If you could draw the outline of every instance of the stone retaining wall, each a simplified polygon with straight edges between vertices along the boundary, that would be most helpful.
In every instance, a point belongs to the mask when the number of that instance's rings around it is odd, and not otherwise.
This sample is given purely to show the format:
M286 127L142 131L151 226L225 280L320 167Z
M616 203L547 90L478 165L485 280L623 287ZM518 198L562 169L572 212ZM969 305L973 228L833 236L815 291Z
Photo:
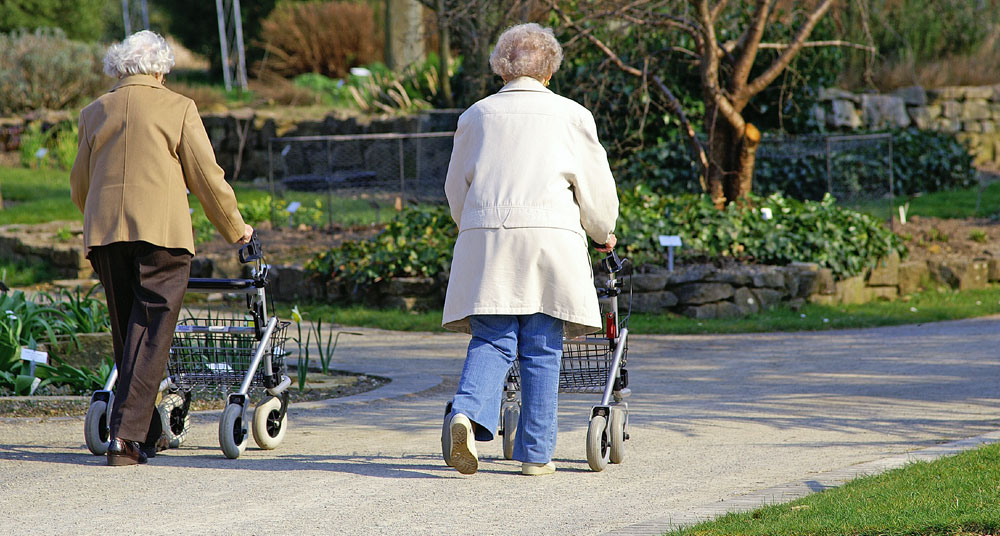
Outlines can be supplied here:
M824 89L820 91L818 104L812 111L814 117L832 128L848 130L915 127L919 129L953 133L970 144L977 163L1000 163L1000 85L993 86L945 87L929 90L916 86L901 88L889 94L857 94L838 89Z

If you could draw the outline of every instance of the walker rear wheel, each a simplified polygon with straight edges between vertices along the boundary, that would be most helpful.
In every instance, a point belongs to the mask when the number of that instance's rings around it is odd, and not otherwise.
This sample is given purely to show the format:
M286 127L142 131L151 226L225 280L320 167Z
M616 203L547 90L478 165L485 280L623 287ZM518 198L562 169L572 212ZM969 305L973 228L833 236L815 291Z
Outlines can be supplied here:
M242 453L246 447L249 434L243 419L243 406L233 403L226 406L220 419L219 430L219 439L221 448L225 456L230 459L237 459Z
M519 409L515 406L511 406L506 409L503 414L503 454L505 459L509 460L513 458L514 445L519 419Z
M607 432L607 419L602 415L596 415L590 421L587 436L587 457L589 466L593 471L598 472L603 470L608 462L610 453L608 433Z
M168 443L168 448L178 448L185 440L189 430L191 420L189 412L184 410L184 397L177 393L170 393L165 395L157 408L161 419L163 432L167 439Z

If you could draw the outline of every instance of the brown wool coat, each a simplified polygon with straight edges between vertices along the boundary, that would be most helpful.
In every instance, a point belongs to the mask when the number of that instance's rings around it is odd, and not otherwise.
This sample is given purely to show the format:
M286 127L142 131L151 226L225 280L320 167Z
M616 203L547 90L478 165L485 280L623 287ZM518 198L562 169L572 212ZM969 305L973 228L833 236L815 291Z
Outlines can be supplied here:
M84 215L84 244L88 248L119 242L143 241L166 248L180 248L195 253L187 190L199 199L207 216L227 241L234 243L244 235L244 222L238 210L234 192L224 179L224 171L218 166L209 138L193 101L166 88L151 75L125 76L106 94L98 98L81 111L79 122L79 150L70 175L72 199Z
M534 79L523 77L509 82L498 93L473 104L459 119L445 187L453 219L459 227L444 308L443 324L447 329L469 332L469 315L526 315L542 313L564 320L564 335L570 337L599 330L601 319L588 250L587 236L601 245L607 241L619 214L616 186L591 113L578 103L555 94Z

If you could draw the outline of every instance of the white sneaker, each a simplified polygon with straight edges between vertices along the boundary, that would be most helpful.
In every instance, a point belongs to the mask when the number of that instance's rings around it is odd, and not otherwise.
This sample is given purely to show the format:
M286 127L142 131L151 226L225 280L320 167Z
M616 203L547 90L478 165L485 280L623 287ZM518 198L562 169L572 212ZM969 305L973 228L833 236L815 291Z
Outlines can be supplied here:
M543 464L539 463L523 462L521 471L523 475L532 476L539 476L553 474L556 470L556 466L552 461Z
M452 416L449 426L451 437L451 452L447 463L463 474L475 474L478 469L478 461L471 421L464 414L456 413Z

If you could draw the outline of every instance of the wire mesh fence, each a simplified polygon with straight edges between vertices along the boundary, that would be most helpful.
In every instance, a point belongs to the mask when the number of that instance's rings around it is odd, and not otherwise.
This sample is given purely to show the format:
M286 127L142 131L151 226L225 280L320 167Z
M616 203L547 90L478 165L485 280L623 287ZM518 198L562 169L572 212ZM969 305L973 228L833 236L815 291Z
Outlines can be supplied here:
M269 142L269 183L273 196L280 197L287 191L324 193L327 198L326 208L328 221L332 224L337 217L334 213L335 199L361 201L376 208L389 206L398 208L407 203L440 203L445 201L444 184L452 148L453 132L433 132L435 133L340 135L272 138Z
M829 193L841 204L882 214L887 210L891 211L894 195L893 142L891 133L879 134L839 136L813 135L765 139L758 150L759 180L767 190L780 190L795 197L810 199Z

